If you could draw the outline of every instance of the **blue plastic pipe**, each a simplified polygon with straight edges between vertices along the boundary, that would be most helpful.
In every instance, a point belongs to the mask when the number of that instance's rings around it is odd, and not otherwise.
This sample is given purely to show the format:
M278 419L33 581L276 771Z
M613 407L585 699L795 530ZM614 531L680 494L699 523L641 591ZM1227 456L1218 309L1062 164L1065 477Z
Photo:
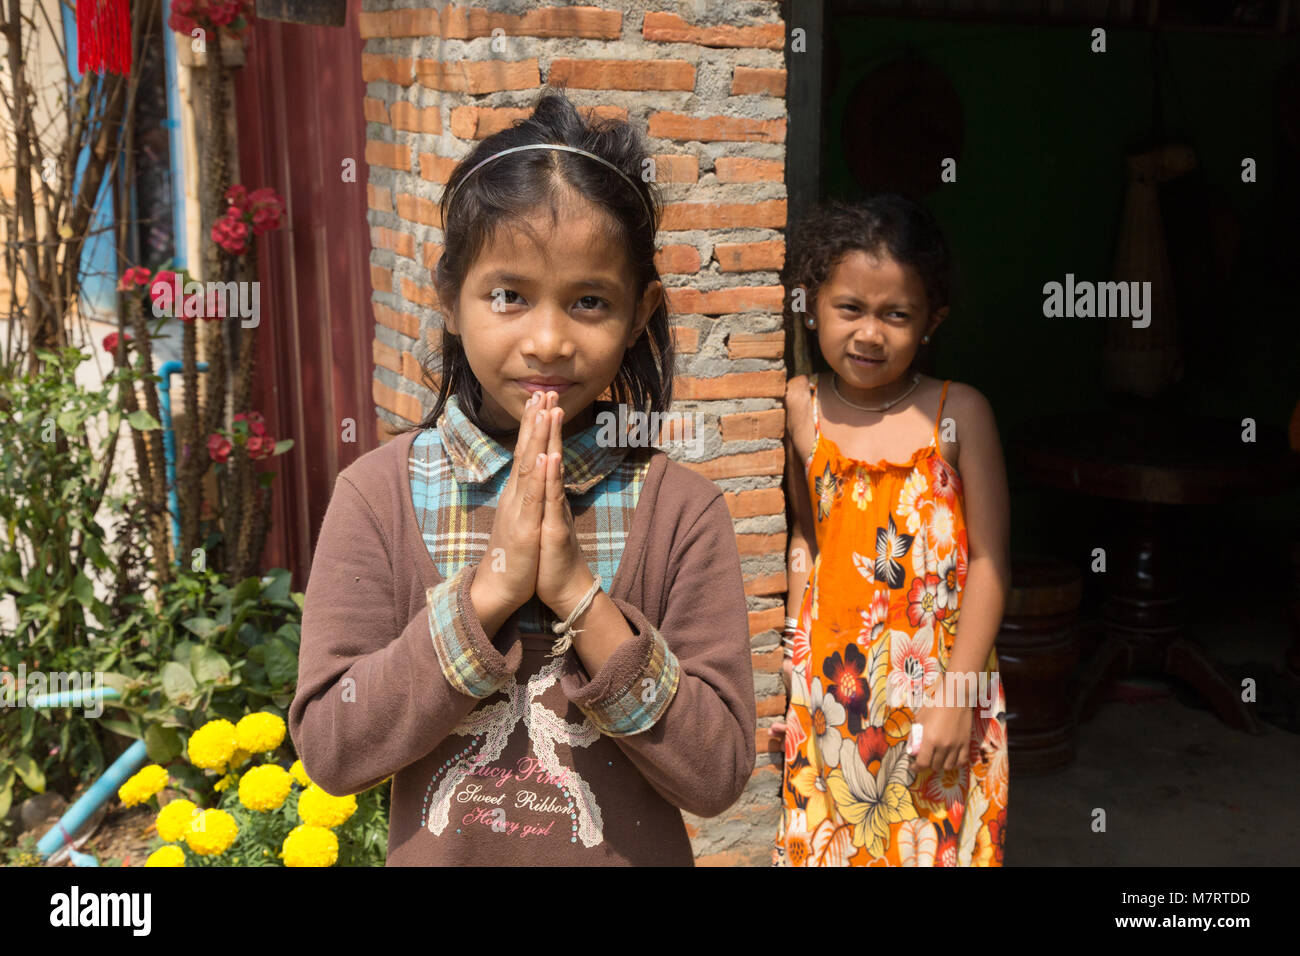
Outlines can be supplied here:
M46 859L70 841L72 836L106 800L110 798L131 775L143 764L147 757L147 748L142 739L134 742L82 796L69 809L50 831L38 841L37 850Z
M180 533L178 500L175 485L175 465L176 455L174 429L172 423L170 391L171 376L183 372L183 362L172 360L163 364L159 369L160 381L158 385L162 423L168 492L168 506L172 520L173 544L177 551L176 563L180 566L184 557L179 553ZM204 372L208 371L208 363L200 362L196 364L197 371Z

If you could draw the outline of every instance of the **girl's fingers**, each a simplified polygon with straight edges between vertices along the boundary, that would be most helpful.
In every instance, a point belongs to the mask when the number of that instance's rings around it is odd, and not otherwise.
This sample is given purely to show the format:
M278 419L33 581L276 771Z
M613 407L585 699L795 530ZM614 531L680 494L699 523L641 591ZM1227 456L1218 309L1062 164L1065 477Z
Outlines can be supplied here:
M520 520L529 528L539 527L542 518L546 492L546 465L545 456L540 454L530 458L530 470L523 491L523 495L520 504Z
M515 452L515 465L508 480L513 480L517 474L527 474L530 461L530 454L532 443L532 437L537 403L534 394L526 404L522 413Z

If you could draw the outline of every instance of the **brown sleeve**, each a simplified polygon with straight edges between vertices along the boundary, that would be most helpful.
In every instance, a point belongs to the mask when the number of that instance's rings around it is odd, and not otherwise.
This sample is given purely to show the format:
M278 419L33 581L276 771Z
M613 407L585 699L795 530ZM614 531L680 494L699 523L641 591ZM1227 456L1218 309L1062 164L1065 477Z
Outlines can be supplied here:
M473 564L431 590L431 605L437 597L455 612L436 624L427 604L407 622L395 619L393 562L380 521L351 480L339 477L323 521L304 601L297 691L289 709L289 733L309 777L334 796L362 792L431 752L485 695L472 696L455 689L443 672L431 629L440 626L448 633L438 635L447 643L456 642L475 651L485 671L501 682L518 668L522 650L515 634L507 653L502 654L484 634L467 593L475 568Z
M654 628L639 607L614 599L635 635L621 645L590 680L570 661L560 683L566 695L605 733L611 736L654 789L675 806L702 817L716 816L737 802L755 767L756 706L744 585L732 519L722 496L718 495L689 528L678 530L669 559L667 607L661 628Z

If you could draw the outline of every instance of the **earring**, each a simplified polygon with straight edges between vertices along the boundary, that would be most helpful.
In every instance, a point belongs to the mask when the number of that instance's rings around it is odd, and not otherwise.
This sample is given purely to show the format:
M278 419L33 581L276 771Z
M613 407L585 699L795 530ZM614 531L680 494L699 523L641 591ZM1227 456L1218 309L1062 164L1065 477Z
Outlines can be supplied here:
M928 334L922 337L922 344L928 344L930 340L930 336Z
M809 328L815 328L815 319L811 318L806 319L806 323Z

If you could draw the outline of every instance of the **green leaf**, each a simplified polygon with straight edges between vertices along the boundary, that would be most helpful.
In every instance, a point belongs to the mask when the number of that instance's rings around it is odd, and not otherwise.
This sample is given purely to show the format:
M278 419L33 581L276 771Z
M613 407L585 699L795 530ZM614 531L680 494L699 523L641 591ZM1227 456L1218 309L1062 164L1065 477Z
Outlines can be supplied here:
M230 598L231 602L236 605L254 600L260 595L262 587L260 577L248 577L241 581L233 591Z
M79 570L72 584L72 591L74 596L83 607L92 603L94 599L94 593L93 584L89 578Z
M133 428L143 431L156 430L161 428L160 424L146 411L142 409L134 412L128 416L128 420Z
M221 654L209 647L196 647L191 656L191 669L196 679L201 682L216 681L222 678L230 678L230 665Z
M155 724L151 724L145 731L144 738L149 758L156 763L164 766L182 754L184 748L179 734L176 729Z
M294 439L281 439L276 442L273 452L273 457L283 454L292 448L294 444Z
M109 413L109 426L108 433L110 436L118 433L120 429L121 421L122 416L120 410L114 409Z
M161 675L164 693L173 702L177 702L197 691L197 684L189 669L176 662L169 662L163 666Z
M172 654L172 659L188 669L191 654L193 650L197 645L193 642L186 640L181 640L173 647Z
M80 424L76 410L64 410L59 413L56 420L56 423L59 429L65 432L73 432L77 431Z
M291 581L291 571L284 568L275 568L267 573L273 579L271 583L267 585L263 592L264 598L269 601L280 601L288 598Z
M29 754L24 752L18 754L14 761L14 768L28 788L39 794L45 792L45 777L42 769Z
M217 632L218 624L214 619L203 617L189 619L183 622L183 626L188 630L204 640L209 639L213 634Z
M128 738L139 739L138 732L132 723L128 721L111 719L99 718L98 725L112 732Z
M296 649L279 636L273 636L265 646L265 664L268 678L273 687L291 684L297 679L298 663Z

